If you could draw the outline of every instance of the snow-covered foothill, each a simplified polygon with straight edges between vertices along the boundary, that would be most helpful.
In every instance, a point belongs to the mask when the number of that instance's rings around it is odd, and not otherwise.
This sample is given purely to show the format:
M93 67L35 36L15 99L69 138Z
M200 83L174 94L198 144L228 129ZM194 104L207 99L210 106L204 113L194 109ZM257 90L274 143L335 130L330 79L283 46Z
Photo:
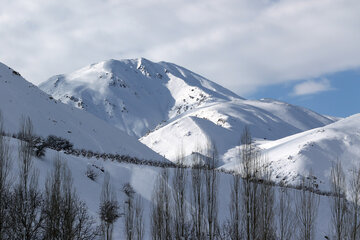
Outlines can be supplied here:
M266 99L257 101L249 100L235 100L224 102L213 103L194 109L175 118L162 127L141 138L140 141L162 155L164 155L171 160L175 160L180 149L181 149L186 157L198 148L205 148L210 140L214 143L222 160L226 161L224 154L229 150L239 145L241 134L245 126L249 127L253 137L257 139L265 139L274 140L317 127L323 126L333 122L333 121L321 115L304 108L273 100Z
M356 114L323 127L314 129L290 136L274 141L257 141L256 144L262 152L272 171L273 180L278 182L283 181L297 186L301 177L311 174L316 177L316 182L321 190L329 191L329 181L331 168L337 161L341 161L345 173L347 177L351 176L351 171L360 166L360 114ZM233 169L235 165L235 160L237 151L235 147L225 154L228 163L222 167L226 169Z
M67 139L74 144L74 148L90 150L97 152L115 153L132 156L143 159L150 159L164 161L164 158L157 154L141 143L134 137L129 136L125 133L102 120L97 118L91 114L55 100L54 98L40 90L34 85L28 82L17 72L4 64L0 63L0 107L4 120L5 131L11 134L17 133L20 126L20 118L29 116L33 124L35 134L44 137L53 135Z
M123 191L123 185L129 182L142 201L145 234L143 239L151 239L151 221L150 216L153 200L152 201L153 191L157 179L163 168L150 166L121 163L114 161L92 158L78 157L47 149L45 156L40 159L33 157L33 169L38 170L39 179L38 184L39 188L43 189L47 178L53 169L54 161L57 157L65 162L72 174L73 184L80 199L86 203L90 215L95 219L97 224L101 224L98 216L100 199L105 172L109 173L110 177L110 183L112 186L121 210L123 209L126 196ZM229 219L230 187L231 179L231 175L224 173L219 173L218 178L218 193L219 223L222 224ZM320 201L317 219L315 226L315 239L323 239L331 231L330 224L331 217L330 208L330 198L326 196L320 196ZM12 168L11 175L15 184L18 175L17 152L19 141L14 139L10 139L10 147L12 150ZM121 216L115 224L113 239L124 239L124 220ZM187 207L191 206L190 200L191 182L190 168L187 172ZM101 170L97 172L96 178L92 180L85 175L89 166ZM293 207L295 207L295 198L298 190L293 189L289 189L289 193L292 200ZM169 188L174 191L171 183L174 172L174 168L169 168ZM277 211L279 201L275 200L274 210ZM279 193L279 187L275 187L275 192Z

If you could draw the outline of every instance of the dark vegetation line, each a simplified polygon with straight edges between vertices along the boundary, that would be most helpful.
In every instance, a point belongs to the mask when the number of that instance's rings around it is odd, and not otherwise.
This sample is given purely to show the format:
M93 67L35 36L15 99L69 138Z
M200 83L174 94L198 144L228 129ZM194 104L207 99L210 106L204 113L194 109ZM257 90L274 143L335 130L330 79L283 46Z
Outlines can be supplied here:
M163 162L152 160L138 159L140 158L133 157L126 155L108 153L104 153L94 152L90 150L80 149L75 149L70 141L66 139L52 135L50 135L46 138L38 136L34 136L30 139L25 139L17 134L9 134L3 133L3 135L17 139L23 141L32 141L34 145L34 150L35 156L40 158L44 156L46 149L51 149L59 152L61 151L68 155L72 155L78 157L80 156L90 158L96 157L94 158L99 159L116 161L120 163L126 163L140 165L145 165L157 167L170 168L174 168L178 166L171 162Z
M33 135L31 139L32 140L26 139L18 134L0 133L1 135L24 141L32 141L34 148L34 155L40 158L44 156L46 149L50 149L54 150L58 152L62 151L65 154L80 157L92 158L115 161L122 163L141 165L163 168L186 168L190 169L195 167L198 168L205 168L205 166L199 165L193 166L182 164L175 163L167 161L168 162L164 162L153 160L141 159L127 155L94 152L90 150L80 149L74 148L72 143L68 140L64 138L53 135L49 135L46 139L40 136ZM260 183L269 185L274 186L285 187L299 190L303 188L308 191L311 191L319 195L326 196L332 196L335 194L330 191L319 190L317 185L311 186L305 186L289 184L286 184L282 182L278 183L269 179L268 180L260 179L251 179L251 181L255 181ZM228 170L221 168L217 168L216 171L226 174L233 175L238 173L233 170ZM310 180L314 178L314 176L308 176L307 178ZM99 169L103 172L105 170Z

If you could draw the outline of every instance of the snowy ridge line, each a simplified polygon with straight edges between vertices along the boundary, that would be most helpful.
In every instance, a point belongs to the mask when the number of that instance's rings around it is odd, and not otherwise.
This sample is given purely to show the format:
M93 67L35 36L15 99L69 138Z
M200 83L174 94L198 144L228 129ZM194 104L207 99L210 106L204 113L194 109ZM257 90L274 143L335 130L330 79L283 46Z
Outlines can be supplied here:
M95 157L98 161L99 159L106 160L116 161L119 163L124 163L138 165L143 165L155 167L166 168L187 168L185 169L199 168L205 171L208 170L212 170L206 164L196 165L191 165L178 164L171 162L162 162L151 160L140 159L126 155L114 154L100 153L89 150L81 149L81 150L70 147L58 147L44 144L45 140L40 137L35 137L36 140L41 139L43 142L44 149L48 148L54 150L58 152L63 151L64 154L78 157L80 156L90 158ZM272 181L260 179L250 179L250 182L256 182L262 184L273 186L289 188L290 189L310 191L318 195L323 196L337 196L336 193L329 191L323 191L315 187L315 188L306 186L302 187L301 185L285 184L281 182L279 183ZM237 174L237 172L233 170L229 170L222 168L217 168L216 171L220 173L231 175ZM15 134L12 135L4 133L0 133L1 135L9 137L23 141L25 140ZM34 147L38 148L39 144ZM240 178L244 179L243 177Z

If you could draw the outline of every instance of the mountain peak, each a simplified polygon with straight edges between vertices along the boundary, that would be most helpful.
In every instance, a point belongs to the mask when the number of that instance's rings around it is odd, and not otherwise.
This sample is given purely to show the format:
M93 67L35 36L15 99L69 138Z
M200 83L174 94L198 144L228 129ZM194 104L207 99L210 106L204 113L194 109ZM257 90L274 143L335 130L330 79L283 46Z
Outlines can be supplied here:
M56 79L51 78L39 87L57 99L91 113L133 136L140 137L145 144L163 155L171 158L177 152L175 148L182 145L181 141L189 141L191 146L197 142L204 143L209 139L221 139L216 143L220 154L225 154L228 149L238 144L240 134L245 126L249 126L256 139L276 139L316 127L320 127L334 121L307 109L274 100L265 99L260 101L244 99L227 89L185 68L172 63L162 62L156 63L144 58L137 59L121 60L111 59L79 70L71 74L57 76ZM60 84L53 86L61 78ZM189 148L186 153L194 150Z
M112 123L129 134L140 137L157 127L159 123L166 121L175 116L201 106L207 102L226 101L233 99L242 99L234 93L211 81L189 70L174 64L162 62L156 63L144 58L117 60L112 59L93 64L69 74L57 75L40 85L40 88L54 97L64 102L93 113L98 117Z
M138 67L140 65L144 65L153 64L155 63L143 57L141 57L136 59L138 63Z

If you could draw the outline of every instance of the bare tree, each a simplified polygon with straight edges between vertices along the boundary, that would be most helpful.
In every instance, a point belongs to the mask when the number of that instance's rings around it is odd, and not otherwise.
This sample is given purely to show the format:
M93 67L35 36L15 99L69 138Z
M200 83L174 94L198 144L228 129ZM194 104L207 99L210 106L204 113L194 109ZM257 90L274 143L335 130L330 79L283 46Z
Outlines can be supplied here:
M137 239L141 240L143 237L143 230L144 226L143 221L143 211L141 198L137 195L130 183L126 183L123 187L123 192L124 192L126 196L124 214L125 235L127 240Z
M347 238L347 222L346 224L348 209L346 197L346 188L345 175L342 168L341 162L337 161L332 167L331 172L331 191L335 194L331 199L331 208L332 218L331 220L334 232L334 239L341 240Z
M163 207L163 201L162 197L163 197L159 189L160 186L157 182L154 186L153 194L152 199L152 206L150 220L151 218L151 231L152 239L155 240L161 240L163 235L162 227L164 223L163 214L163 210L162 205Z
M123 192L125 193L126 197L124 211L124 221L125 229L124 227L125 235L127 240L131 240L134 239L134 201L134 196L135 192L133 188L130 184L131 183L125 183L123 187Z
M320 199L318 195L313 191L313 186L311 173L307 178L303 177L301 183L300 187L301 189L296 192L296 200L295 204L296 208L296 217L299 225L298 227L299 235L299 239L305 240L309 240L313 239L314 235L315 227L315 223L318 211L318 207Z
M2 115L0 110L0 239L5 239L6 227L8 221L6 220L9 216L8 217L9 200L11 183L10 181L11 159L10 151L9 142L4 136L4 132Z
M199 240L205 239L205 229L204 214L205 212L204 207L205 201L204 186L203 167L202 160L198 154L196 154L193 159L194 165L192 166L191 173L192 182L191 189L191 211L192 231L191 229L192 238Z
M21 184L24 188L25 191L28 186L28 182L31 178L33 159L32 157L33 155L33 145L34 147L33 138L34 134L33 130L33 126L30 118L29 117L25 118L23 117L20 122L20 130L18 134L20 139L20 144L18 148L19 163L20 175L19 174Z
M241 239L242 234L241 227L241 218L240 214L241 210L241 202L240 197L241 199L240 181L241 177L238 173L234 173L232 177L231 188L231 197L229 211L230 209L230 219L229 223L230 225L229 230L231 230L230 235L231 239L233 240L237 240Z
M74 240L90 240L95 238L96 234L94 230L94 220L88 215L87 208L84 202L80 201L73 186L73 180L70 169L68 167L64 162L62 165L62 183L61 210L62 214L61 223L62 228L61 231L61 239Z
M360 213L360 169L358 166L352 173L350 181L350 207L349 205L350 210L349 223L350 221L349 227L350 227L349 231L350 239L352 240L356 240L360 238L360 233L359 231L360 225L359 221Z
M160 240L165 239L172 239L172 228L171 230L172 223L172 219L170 205L170 190L168 185L169 183L169 171L165 168L158 177L154 190L153 195L153 205L151 215L152 223L151 227L152 233L152 239Z
M166 237L163 239L172 239L172 216L171 211L172 213L171 204L171 194L169 186L169 171L165 168L162 173L162 178L161 176L162 181L161 185L162 185L161 189L163 189L163 198L164 202L163 209L164 223L163 228L164 226L164 232L163 236Z
M267 167L263 161L261 169L261 173L262 179L260 180L261 184L259 184L260 195L260 199L258 203L260 214L259 212L260 226L259 231L260 239L267 240L276 239L276 229L274 217L274 203L275 199L273 186L271 184L271 172L268 166Z
M32 142L33 136L33 127L30 119L26 118L21 120L21 126L19 136L22 136L19 146L18 152L19 158L19 180L15 187L11 197L9 220L11 227L9 230L9 235L13 239L26 240L39 239L41 235L41 229L43 221L42 200L42 195L38 188L38 172L32 169L32 156L33 146Z
M187 175L187 172L184 166L183 161L183 155L179 155L177 162L177 166L174 170L174 174L172 182L174 205L175 217L174 215L175 238L176 240L188 239L189 232L188 227L188 220L186 202Z
M74 190L72 186L73 182L70 171L65 164L62 167L62 190L61 188L62 196L62 203L61 210L63 215L61 224L63 229L62 228L61 234L62 239L73 239L76 235L76 226L77 204L76 204L78 200Z
M243 200L242 198L243 205L244 217L245 237L247 240L256 239L259 233L259 207L258 203L259 199L259 193L258 184L260 170L259 161L259 153L255 150L253 145L251 136L250 131L247 127L245 127L241 137L241 150L242 172L243 182L242 192Z
M231 190L230 202L229 206L230 216L229 225L228 229L230 230L229 235L232 240L240 240L242 236L241 225L241 188L240 190L241 184L241 178L240 174L241 170L240 166L241 162L241 153L239 149L238 157L237 155L234 172L232 175L230 184Z
M107 173L105 173L104 179L101 196L100 199L100 213L99 211L100 218L102 225L102 233L104 240L112 240L113 226L116 221L120 216L119 209L119 205L117 201L116 196L114 192L110 183L110 175Z
M88 208L84 202L80 201L78 202L77 203L77 219L75 227L75 230L76 234L74 239L79 240L92 240L96 239L99 234L98 230L95 226L95 221L92 216L90 216L88 212Z
M135 226L135 239L138 240L142 240L144 237L144 230L143 211L143 203L141 197L137 195L135 199L135 220L134 218Z
M9 224L10 226L8 235L12 237L11 239L32 240L39 239L41 235L42 229L42 225L44 218L42 212L42 197L41 193L38 189L38 176L37 172L31 174L31 178L27 180L27 186L25 187L21 182L16 185L14 190L11 196L11 204L9 210Z
M210 143L207 148L206 158L205 165L205 188L206 202L205 200L206 208L206 215L207 239L211 240L215 239L215 238L218 233L218 203L217 199L218 189L218 174L216 170L218 163L218 157L217 150L214 144Z
M51 174L47 178L45 187L44 206L44 217L45 215L43 239L60 240L60 239L75 240L91 240L95 238L97 233L94 229L94 220L88 213L85 203L79 200L75 190L72 185L72 179L70 170L64 162L60 158L58 154L54 161L54 168Z
M47 177L45 185L44 208L44 212L46 220L44 224L44 239L60 239L60 233L61 229L60 225L61 217L61 184L62 179L61 176L61 163L58 154L54 162L54 168L51 174Z
M163 235L162 227L164 222L163 216L162 209L163 202L162 195L159 194L158 186L156 185L155 184L152 200L152 206L150 220L151 218L151 231L152 239L155 240L161 240Z
M277 214L278 226L278 236L279 240L283 240L292 239L294 234L295 219L294 212L292 208L292 199L287 187L282 183L280 189L279 187L278 208Z

